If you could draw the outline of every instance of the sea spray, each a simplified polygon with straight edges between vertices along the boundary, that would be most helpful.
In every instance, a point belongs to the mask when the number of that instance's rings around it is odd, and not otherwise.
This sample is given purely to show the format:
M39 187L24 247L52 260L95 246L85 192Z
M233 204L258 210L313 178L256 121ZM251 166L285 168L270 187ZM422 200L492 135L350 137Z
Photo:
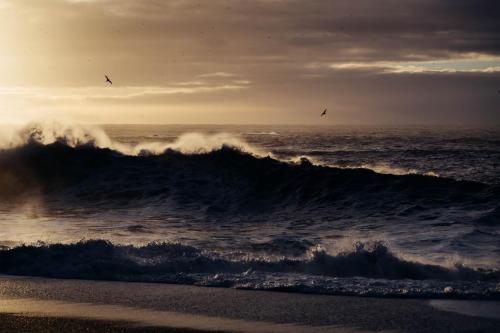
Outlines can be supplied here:
M312 256L299 259L261 260L253 259L230 260L219 254L176 243L152 243L144 246L116 245L106 241L93 240L69 244L40 244L32 246L22 246L0 250L0 272L8 274L68 278L178 283L253 289L278 290L331 294L370 296L500 299L496 284L500 279L500 271L476 270L462 266L451 268L402 260L393 255L388 248L379 243L368 249L365 244L359 242L352 251L331 255L323 251L313 250Z
M258 156L268 156L272 154L251 146L243 140L231 134L225 133L218 133L211 135L207 135L200 133L186 133L172 142L143 142L135 145L120 143L111 139L100 127L96 126L67 122L45 121L33 122L16 129L12 129L0 137L0 149L12 148L31 143L38 143L42 145L49 145L55 143L62 143L70 147L91 146L97 148L114 150L123 154L135 156L140 155L158 155L163 153L167 150L174 150L186 154L203 154L226 147L234 148L244 152Z

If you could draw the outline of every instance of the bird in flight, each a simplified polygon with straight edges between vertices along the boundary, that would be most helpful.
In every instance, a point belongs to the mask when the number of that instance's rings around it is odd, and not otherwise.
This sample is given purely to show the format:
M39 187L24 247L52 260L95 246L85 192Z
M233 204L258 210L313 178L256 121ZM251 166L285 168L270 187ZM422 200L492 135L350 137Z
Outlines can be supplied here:
M113 84L109 77L106 75L105 74L106 83Z
M321 117L326 115L327 111L327 108L325 108L321 114L320 117L321 115Z

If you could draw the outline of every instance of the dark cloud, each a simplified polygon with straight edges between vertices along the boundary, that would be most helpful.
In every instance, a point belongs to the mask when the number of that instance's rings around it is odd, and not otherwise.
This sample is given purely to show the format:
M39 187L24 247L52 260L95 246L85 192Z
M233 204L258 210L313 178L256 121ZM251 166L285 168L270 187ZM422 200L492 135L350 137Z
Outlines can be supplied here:
M256 122L314 122L304 110L319 108L326 104L333 106L332 114L338 116L335 121L347 123L382 122L432 122L461 121L499 123L500 53L500 2L487 0L358 0L354 1L332 0L210 0L147 0L51 0L10 0L9 14L0 27L17 38L7 45L10 59L16 59L18 65L7 68L12 75L0 78L0 84L21 85L28 81L37 86L94 86L104 72L112 73L117 84L139 86L170 86L178 82L199 80L202 74L218 72L232 73L234 77L203 77L208 85L231 84L232 80L249 81L248 87L237 91L223 90L211 93L143 96L126 102L130 105L198 105L199 110L208 105L212 108L219 103L221 110L245 106L247 110L274 110L273 114L256 111ZM380 63L389 63L396 67L399 62L429 62L449 60L446 74L436 71L388 73ZM488 59L498 70L480 73L484 66L468 73L459 70L453 74L454 62L464 58L474 61ZM356 70L338 68L329 64L362 63Z
M255 56L281 55L295 58L315 56L319 58L341 59L356 57L360 60L403 59L415 57L446 57L466 52L471 52L498 55L500 51L500 2L487 0L470 1L462 0L371 0L345 1L318 0L314 1L290 0L247 1L241 0L215 0L208 2L196 0L174 1L148 1L112 0L75 2L59 0L57 8L50 8L52 14L47 16L47 20L59 20L78 37L68 44L74 47L75 51L93 47L94 43L101 45L102 39L108 40L111 51L126 51L131 47L145 55L158 48L170 55L184 51L184 58L198 60L225 57L229 58L251 54ZM39 2L29 1L33 7L31 11L48 9ZM51 37L57 37L62 32L50 31ZM358 54L353 54L352 50L359 50Z

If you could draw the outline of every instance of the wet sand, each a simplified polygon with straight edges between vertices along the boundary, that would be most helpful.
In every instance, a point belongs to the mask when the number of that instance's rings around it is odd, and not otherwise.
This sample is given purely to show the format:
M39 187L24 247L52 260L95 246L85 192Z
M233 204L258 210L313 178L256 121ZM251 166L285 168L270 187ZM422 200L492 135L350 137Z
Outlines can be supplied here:
M454 301L453 305L435 303L425 300L387 299L360 297L310 295L289 293L239 290L178 285L98 281L66 280L0 276L0 333L9 332L183 332L187 330L241 332L367 332L380 331L403 332L497 332L500 324L500 319L490 315L498 310L500 302L481 302L481 311L467 311L479 308L466 301Z
M182 329L158 327L136 327L131 323L90 320L86 320L70 318L46 317L37 317L14 314L0 314L0 333L62 333L87 333L91 332L108 333L199 333L207 331L199 331Z

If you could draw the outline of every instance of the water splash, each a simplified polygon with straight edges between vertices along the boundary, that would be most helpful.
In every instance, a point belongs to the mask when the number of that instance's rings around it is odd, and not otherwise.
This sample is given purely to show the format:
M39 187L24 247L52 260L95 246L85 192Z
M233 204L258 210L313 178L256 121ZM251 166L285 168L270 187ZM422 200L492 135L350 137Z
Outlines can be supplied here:
M226 133L220 133L209 135L198 133L185 133L172 142L143 142L135 145L122 143L112 140L103 129L96 126L57 121L36 121L16 129L5 132L0 137L0 149L11 149L29 143L36 143L47 145L58 142L63 143L71 147L75 147L88 145L98 148L114 150L122 154L134 156L141 155L159 155L168 150L173 150L185 154L204 154L227 147L233 148L257 156L271 156L272 154L252 146L236 136Z

